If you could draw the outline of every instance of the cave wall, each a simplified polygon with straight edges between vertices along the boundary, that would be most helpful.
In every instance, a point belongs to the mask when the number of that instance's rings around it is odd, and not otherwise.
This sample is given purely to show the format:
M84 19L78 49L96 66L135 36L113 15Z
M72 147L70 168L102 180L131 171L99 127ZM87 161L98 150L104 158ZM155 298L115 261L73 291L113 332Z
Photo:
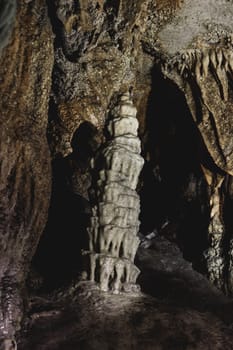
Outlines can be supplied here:
M227 216L224 204L224 198L230 196L225 190L224 183L228 177L232 175L232 92L231 84L232 80L232 26L231 22L232 8L228 1L216 1L213 7L211 2L206 2L202 6L202 11L200 12L201 3L192 4L187 0L183 5L176 18L163 27L157 38L161 46L162 62L162 69L165 75L175 82L183 92L198 131L201 137L199 155L200 163L208 185L209 197L209 209L208 246L204 253L208 278L217 286L226 292L232 289L229 277L231 273L230 263L232 252L230 247L232 238L226 228L225 223Z
M123 1L112 1L108 2L96 1L79 2L67 1L57 2L49 7L53 17L53 28L56 33L55 46L55 61L53 73L53 81L49 128L50 145L54 157L64 156L70 153L71 149L70 143L73 134L83 120L90 122L99 129L103 129L109 109L118 95L127 91L129 87L134 88L138 80L138 84L147 85L143 78L137 77L137 71L141 75L141 69L144 65L140 38L145 29L146 23L146 10L147 2L141 1L130 1L126 7ZM137 104L143 97L145 93L141 89L137 89ZM149 67L145 66L144 70L149 74Z
M1 16L7 19L1 22L0 36L1 146L1 186L0 281L2 293L0 324L2 331L1 337L13 338L23 313L21 291L42 232L45 229L35 260L37 266L44 274L51 259L51 269L45 278L53 276L62 283L70 270L69 279L76 275L81 263L78 257L87 244L84 238L90 214L89 191L91 180L90 160L106 139L106 121L123 93L129 92L136 107L139 126L138 133L142 143L142 153L145 163L137 190L141 198L141 230L143 234L155 230L180 246L185 256L216 285L227 293L232 291L232 235L231 222L233 157L232 124L232 3L224 0L202 2L162 0L112 1L85 1L57 0L53 2L39 0L17 1L17 10L13 0L1 2ZM86 135L78 132L83 125L88 125ZM69 262L65 266L65 254L72 252ZM195 227L190 228L190 219L197 218ZM148 201L152 199L155 204L151 207ZM5 298L10 300L5 309ZM54 253L54 245L57 240L58 244ZM77 225L77 233L71 228ZM73 141L78 134L78 142Z
M19 327L23 312L22 296L25 279L29 269L29 264L35 252L41 234L47 219L50 196L51 178L51 160L46 135L48 112L48 105L51 82L51 76L54 58L53 53L53 38L52 29L48 18L46 3L42 1L32 1L29 5L22 1L18 5L12 36L8 45L1 51L0 80L1 107L0 146L1 195L0 206L1 210L0 231L0 288L1 294L0 329L0 337L14 337L14 333ZM12 12L10 2L5 10ZM5 26L8 28L8 21Z

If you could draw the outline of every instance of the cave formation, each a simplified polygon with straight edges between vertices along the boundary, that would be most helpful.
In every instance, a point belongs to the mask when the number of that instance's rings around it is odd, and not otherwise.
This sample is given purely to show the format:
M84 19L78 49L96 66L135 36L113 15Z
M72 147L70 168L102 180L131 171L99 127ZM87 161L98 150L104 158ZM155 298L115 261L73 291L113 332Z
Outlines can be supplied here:
M233 241L232 237L233 161L232 81L233 67L233 2L225 0L210 1L134 0L78 0L0 0L0 64L1 117L0 160L1 182L0 223L0 348L5 350L16 349L94 349L232 349Z
M108 134L106 143L100 151L99 156L96 156L92 166L94 171L98 173L93 176L94 180L92 185L93 193L92 215L90 221L90 227L88 228L89 240L89 250L83 252L86 262L85 279L99 284L100 290L118 293L122 291L134 291L136 288L136 282L139 272L137 268L134 264L135 255L140 241L138 237L139 227L139 222L138 218L140 209L140 200L136 190L139 175L143 166L144 161L140 154L141 150L140 141L137 136L138 126L138 121L136 118L137 111L128 92L121 96L117 106L111 112L112 118L108 121L107 126Z

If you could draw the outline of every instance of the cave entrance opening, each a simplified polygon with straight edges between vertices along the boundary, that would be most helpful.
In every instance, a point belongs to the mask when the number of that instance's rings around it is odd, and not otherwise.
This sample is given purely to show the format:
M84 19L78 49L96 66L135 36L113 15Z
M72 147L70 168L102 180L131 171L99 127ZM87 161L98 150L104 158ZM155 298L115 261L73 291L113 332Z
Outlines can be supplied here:
M203 252L207 246L207 233L209 213L208 202L208 189L200 166L201 148L201 140L182 91L170 80L164 78L159 68L155 67L152 74L152 88L148 103L146 122L146 130L143 142L143 150L146 161L142 175L142 185L140 190L141 204L141 232L145 235L154 230L168 239L178 244L183 253L185 259L193 262L194 267L203 272L204 267L203 260Z

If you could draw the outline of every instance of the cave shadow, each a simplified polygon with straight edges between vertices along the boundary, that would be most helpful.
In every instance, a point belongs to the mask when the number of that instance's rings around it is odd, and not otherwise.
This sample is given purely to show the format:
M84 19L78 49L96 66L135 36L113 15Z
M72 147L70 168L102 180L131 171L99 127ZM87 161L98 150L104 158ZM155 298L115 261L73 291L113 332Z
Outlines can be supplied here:
M141 232L145 234L154 230L165 236L179 245L186 259L193 262L196 268L203 271L204 267L202 255L207 246L207 233L209 214L207 185L200 165L201 159L204 158L203 147L199 133L190 113L183 92L170 80L164 78L160 70L155 66L152 72L152 88L148 103L146 122L146 134L144 138L144 157L146 161L141 176L143 185L140 191L141 205Z
M176 246L162 237L157 237L149 249L139 248L136 258L136 263L141 271L138 280L142 292L153 297L160 301L177 307L200 312L211 312L227 324L233 323L233 300L227 297L210 283L203 275L192 269L190 263L183 259L181 252Z
M150 291L149 295L142 295L120 294L116 295L98 291L93 291L91 288L76 290L74 295L63 304L55 305L51 310L56 310L53 315L38 317L33 323L29 333L21 342L19 349L27 350L32 348L40 350L62 349L60 350L89 349L152 349L157 348L158 342L166 340L166 344L160 349L186 349L193 348L193 344L198 348L200 333L209 328L209 322L214 322L216 331L220 329L232 336L232 331L227 327L233 321L232 304L222 301L209 291L204 290L208 283L199 288L200 292L192 291L192 284L188 275L186 276L187 282L180 275L166 272L160 273L145 268L142 275L144 279L144 288L147 280ZM196 336L190 338L195 342L191 345L186 333L189 328L193 332L197 331ZM152 279L161 285L160 290L154 286L154 293L151 285ZM211 301L205 298L211 296ZM206 340L206 344L212 339ZM170 346L166 345L169 340ZM185 293L189 294L183 297ZM171 332L173 335L171 340Z
M40 274L44 280L43 287L46 291L68 284L73 278L77 278L82 268L82 262L81 253L82 249L87 249L88 245L88 240L87 227L89 223L90 215L91 211L88 194L88 189L91 183L90 166L90 160L93 156L97 148L97 143L95 138L97 134L97 130L90 122L83 122L74 133L71 143L73 152L66 157L52 160L52 193L47 224L43 234L33 261L33 265Z
M230 298L227 300L222 296L218 296L213 292L212 292L209 284L207 291L206 291L199 286L195 286L193 282L188 275L184 275L182 272L176 273L152 271L144 271L138 282L141 286L142 292L164 302L179 308L185 308L191 310L195 310L202 313L208 312L212 313L219 318L226 324L233 324L233 303ZM200 281L196 281L197 284Z
M204 260L203 253L208 247L208 230L210 210L209 205L209 189L200 166L201 162L208 169L215 173L221 173L209 156L198 129L194 122L183 93L171 80L164 78L159 68L154 67L152 74L152 88L148 103L146 125L146 132L144 136L143 154L146 161L141 177L143 185L140 190L141 206L141 232L145 234L154 231L156 235L155 242L160 237L170 243L170 250L181 249L180 266L174 267L178 264L176 256L167 258L169 251L165 250L161 253L158 241L158 248L153 261L146 266L140 260L138 252L136 259L136 264L142 271L138 280L143 292L156 298L168 301L172 304L197 310L201 312L212 312L224 321L229 323L233 321L232 314L233 304L201 275L206 274L206 265ZM232 232L232 220L227 213L233 201L228 198L225 207L225 213L228 217L227 225L229 232ZM162 260L166 268L160 266ZM149 254L154 254L151 249Z

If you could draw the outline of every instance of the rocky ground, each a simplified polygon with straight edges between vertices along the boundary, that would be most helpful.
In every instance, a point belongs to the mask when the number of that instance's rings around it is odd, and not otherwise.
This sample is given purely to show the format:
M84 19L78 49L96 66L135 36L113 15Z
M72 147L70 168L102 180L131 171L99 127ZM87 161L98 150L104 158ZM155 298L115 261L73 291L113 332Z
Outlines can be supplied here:
M36 296L31 299L30 319L19 343L19 350L76 350L80 349L107 350L149 349L168 350L190 350L194 349L203 350L233 349L233 301L224 296L217 290L201 275L193 270L191 264L184 260L181 253L177 247L163 238L157 236L139 248L137 256L137 264L142 272L139 279L142 293L133 295L112 295L98 291L93 286L82 283L73 286L67 295L58 302L51 298L42 296Z

